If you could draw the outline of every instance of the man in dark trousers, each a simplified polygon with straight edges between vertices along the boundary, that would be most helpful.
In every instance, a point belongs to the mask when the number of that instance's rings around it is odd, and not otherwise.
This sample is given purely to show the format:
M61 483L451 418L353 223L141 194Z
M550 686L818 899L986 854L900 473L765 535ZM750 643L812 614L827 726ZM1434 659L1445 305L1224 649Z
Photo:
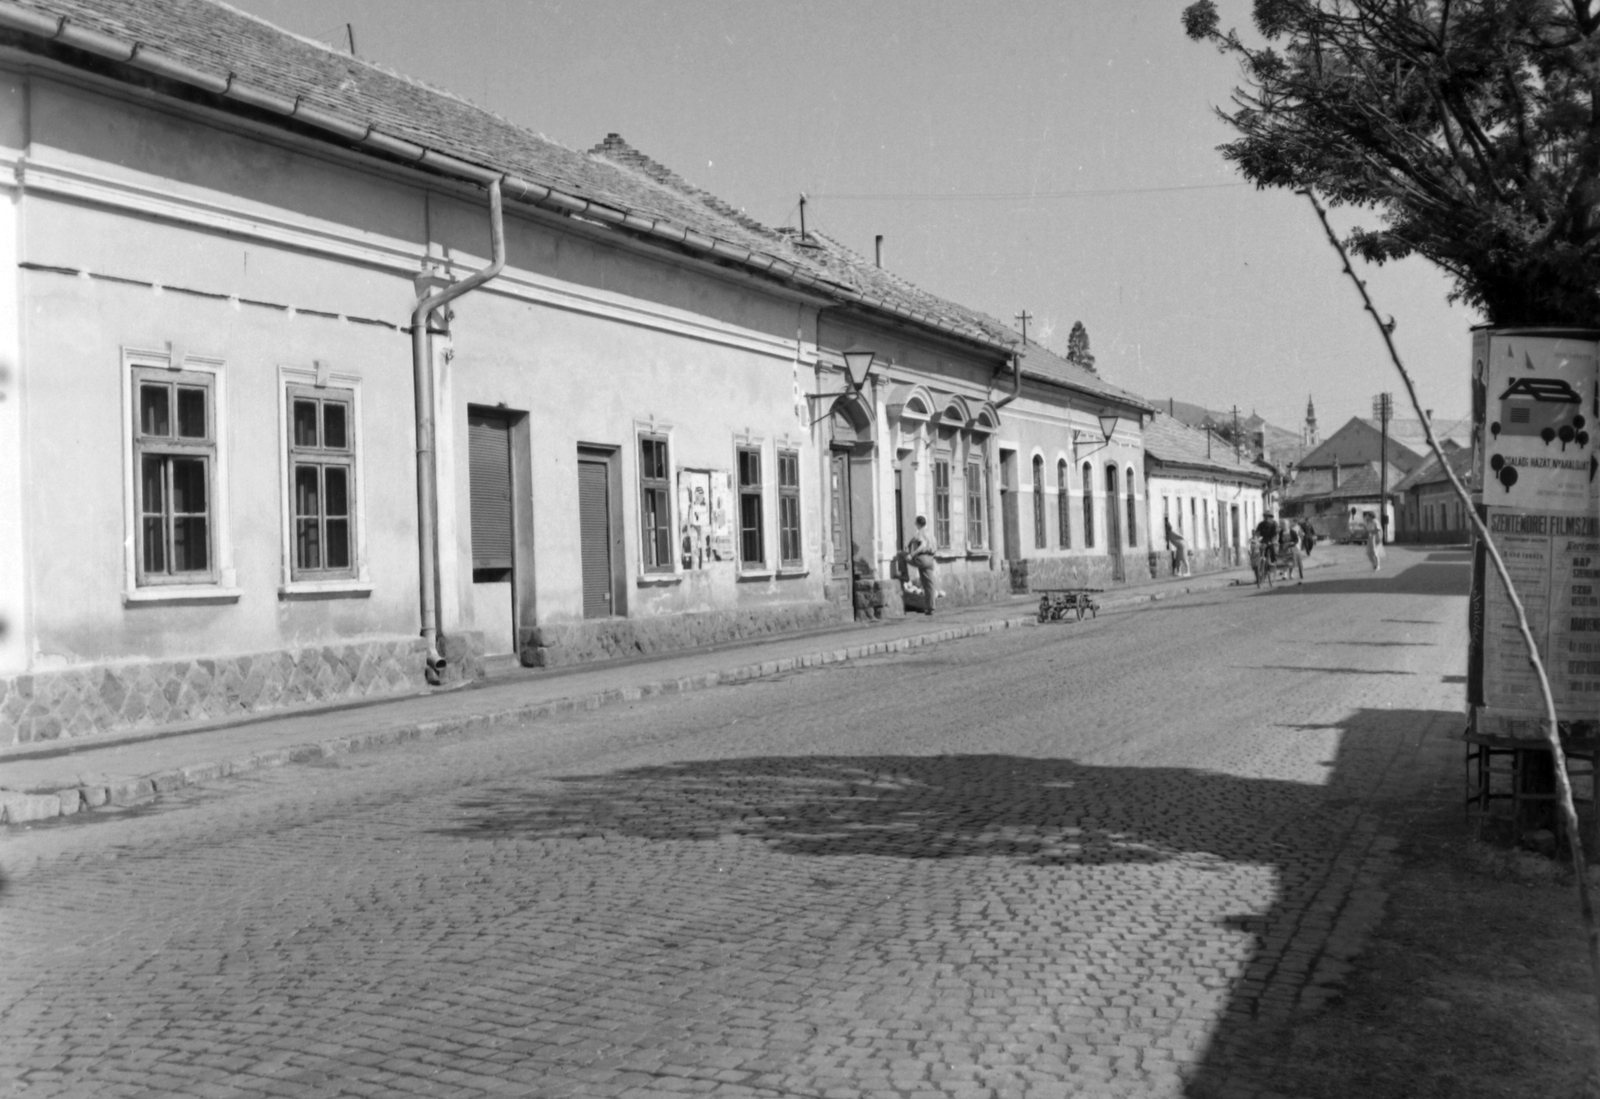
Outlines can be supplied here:
M918 515L915 520L915 531L908 544L908 561L917 570L924 597L926 615L934 614L936 559L934 553L936 547L924 516Z
M1268 511L1257 527L1255 532L1262 544L1262 551L1267 560L1276 562L1279 537L1279 524L1274 512Z

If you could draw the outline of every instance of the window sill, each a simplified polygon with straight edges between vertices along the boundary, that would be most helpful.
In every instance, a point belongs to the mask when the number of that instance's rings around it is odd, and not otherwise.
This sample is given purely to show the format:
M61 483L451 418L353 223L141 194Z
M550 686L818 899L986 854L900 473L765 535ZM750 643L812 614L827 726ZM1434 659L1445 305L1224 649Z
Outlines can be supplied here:
M949 550L941 550L934 553L935 561L952 561L960 559L965 555Z
M803 578L809 575L809 569L803 568L782 568L776 574L778 579L790 579Z
M751 582L774 579L775 574L773 570L767 569L765 570L758 570L740 571L735 579L739 582Z
M365 598L371 596L374 586L369 582L346 580L312 581L290 582L279 587L278 596L281 601L290 601L347 598Z
M636 583L638 587L669 586L681 584L684 578L681 574L664 573L660 574L643 574L636 577Z
M125 606L177 605L197 605L235 603L242 597L242 589L212 585L173 585L140 588L123 592L123 602Z
M967 559L972 560L988 560L994 555L988 551L969 551L966 555Z

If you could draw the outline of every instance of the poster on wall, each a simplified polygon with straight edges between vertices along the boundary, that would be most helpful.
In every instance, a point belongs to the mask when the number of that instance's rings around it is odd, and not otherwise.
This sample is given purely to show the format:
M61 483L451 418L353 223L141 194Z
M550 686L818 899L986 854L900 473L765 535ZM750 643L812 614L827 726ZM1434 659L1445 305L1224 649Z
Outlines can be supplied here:
M732 473L728 471L712 471L711 476L711 511L709 547L714 559L721 561L733 561L735 556L735 544L732 521Z
M734 547L731 525L731 476L727 471L679 470L678 502L681 566L684 571L702 570L712 561L732 560Z
M1593 516L1556 513L1534 514L1489 508L1485 520L1521 600L1550 681L1559 717L1591 719L1600 703L1600 520ZM1469 680L1474 700L1507 717L1539 719L1544 713L1543 700L1525 649L1515 613L1502 583L1480 548L1477 568L1483 582L1474 591L1474 665Z
M1596 363L1597 344L1591 339L1480 333L1475 345L1474 377L1482 388L1474 395L1475 414L1481 409L1484 429L1479 440L1478 471L1485 506L1534 512L1555 510L1588 513L1594 480L1600 465L1592 437L1600 420L1600 383Z
M707 562L708 545L710 526L710 472L682 469L679 474L679 488L678 513L680 521L680 540L681 568L686 571L702 570Z
M1478 333L1474 341L1474 472L1481 491L1480 512L1522 603L1551 685L1559 718L1593 720L1600 705L1600 521L1597 446L1592 436L1600 419L1600 380L1594 339L1573 334ZM1467 701L1482 708L1480 729L1511 735L1539 735L1525 724L1542 718L1544 705L1508 594L1481 544L1474 555Z

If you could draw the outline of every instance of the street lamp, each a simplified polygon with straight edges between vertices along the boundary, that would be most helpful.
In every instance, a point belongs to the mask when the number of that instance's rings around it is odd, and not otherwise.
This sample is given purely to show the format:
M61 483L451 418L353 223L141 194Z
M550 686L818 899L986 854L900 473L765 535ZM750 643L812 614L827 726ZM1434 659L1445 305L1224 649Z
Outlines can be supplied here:
M843 351L842 356L845 363L848 383L852 391L859 394L866 384L875 356L874 351L857 344Z
M1114 412L1107 411L1100 414L1098 418L1106 445L1110 443L1120 417Z

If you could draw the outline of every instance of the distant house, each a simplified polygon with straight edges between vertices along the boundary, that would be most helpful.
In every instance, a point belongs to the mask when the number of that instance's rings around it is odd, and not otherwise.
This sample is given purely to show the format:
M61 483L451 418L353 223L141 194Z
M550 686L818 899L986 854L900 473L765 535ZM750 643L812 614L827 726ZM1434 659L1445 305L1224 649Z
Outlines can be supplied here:
M1237 455L1233 446L1207 430L1195 428L1159 411L1145 427L1145 493L1149 508L1149 528L1152 532L1150 561L1152 576L1170 575L1171 554L1163 551L1167 526L1185 539L1196 570L1235 567L1243 561L1251 532L1262 517L1269 471L1253 460L1247 449Z
M1320 535L1340 540L1364 528L1366 514L1377 516L1383 496L1380 464L1374 460L1349 467L1339 462L1327 467L1299 468L1281 495L1280 511L1285 518L1309 518ZM1387 475L1389 527L1390 540L1394 538L1394 510L1395 488L1406 474L1391 462Z
M1395 539L1404 542L1463 543L1471 541L1472 531L1465 507L1455 493L1444 468L1435 456L1431 457L1394 487L1397 504ZM1447 455L1449 467L1467 487L1471 489L1472 453L1470 447L1451 450Z

